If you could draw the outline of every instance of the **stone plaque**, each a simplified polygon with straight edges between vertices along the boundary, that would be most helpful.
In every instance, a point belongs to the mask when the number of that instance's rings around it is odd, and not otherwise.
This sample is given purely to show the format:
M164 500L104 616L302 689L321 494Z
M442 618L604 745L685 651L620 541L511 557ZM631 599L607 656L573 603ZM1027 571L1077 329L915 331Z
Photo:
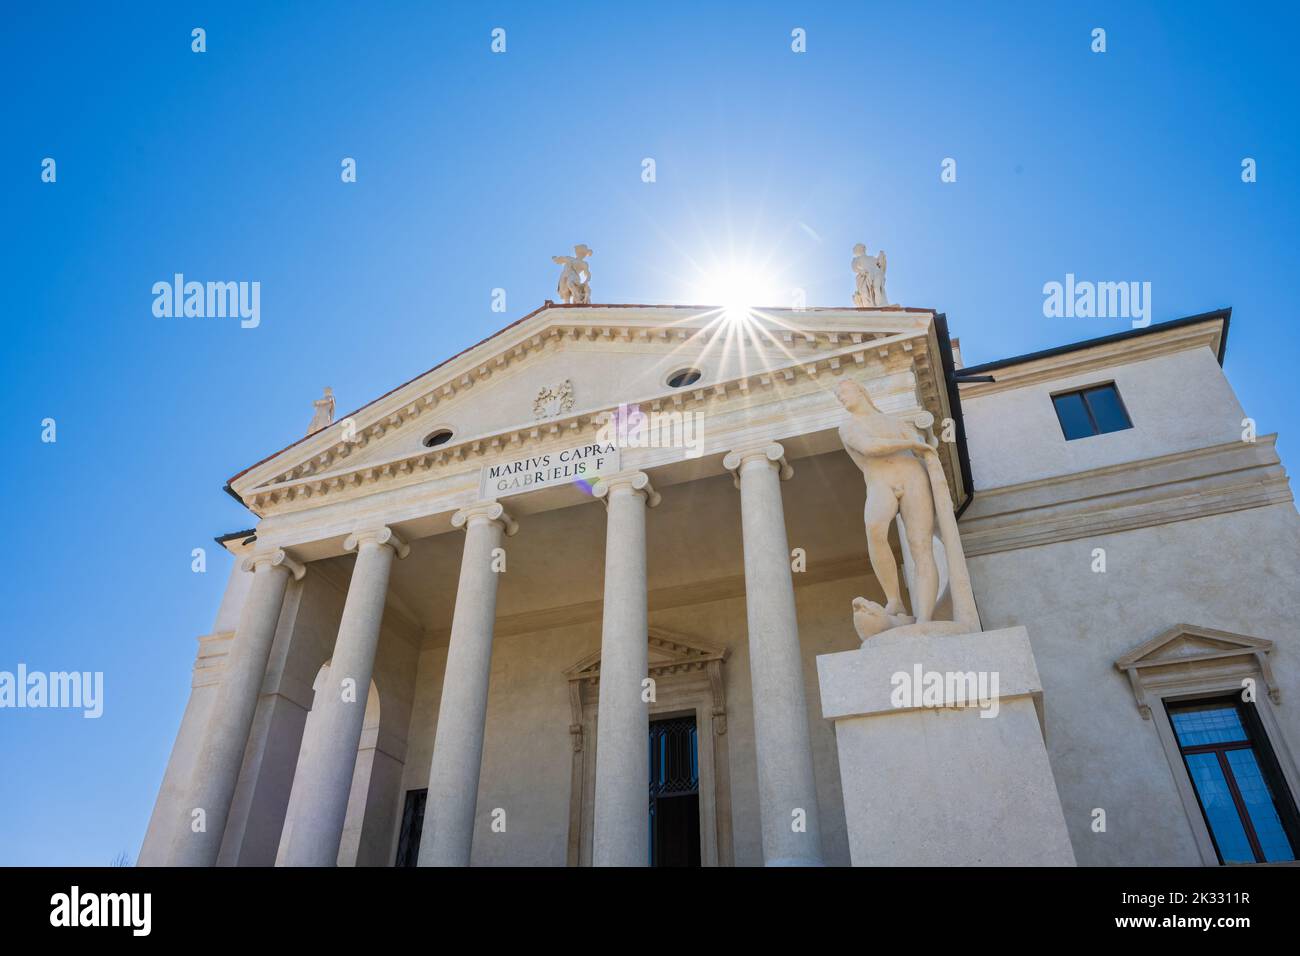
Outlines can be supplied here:
M542 453L515 460L486 465L481 470L480 497L484 499L496 499L552 486L575 482L592 482L599 476L616 472L620 466L620 452L616 443L592 442L578 447Z

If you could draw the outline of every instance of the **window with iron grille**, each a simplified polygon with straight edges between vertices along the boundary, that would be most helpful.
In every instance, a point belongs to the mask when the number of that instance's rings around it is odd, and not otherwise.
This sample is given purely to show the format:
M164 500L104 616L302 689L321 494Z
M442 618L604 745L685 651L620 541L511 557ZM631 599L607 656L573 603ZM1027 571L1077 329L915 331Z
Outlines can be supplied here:
M700 866L698 731L694 715L652 721L649 730L649 788L650 866Z

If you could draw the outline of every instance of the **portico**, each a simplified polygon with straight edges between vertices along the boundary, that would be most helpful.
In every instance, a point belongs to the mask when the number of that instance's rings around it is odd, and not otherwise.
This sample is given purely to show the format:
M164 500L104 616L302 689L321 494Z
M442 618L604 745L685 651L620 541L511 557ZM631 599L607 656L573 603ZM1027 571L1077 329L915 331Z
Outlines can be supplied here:
M845 855L833 746L816 714L814 654L856 646L842 614L855 594L880 596L861 549L861 486L836 443L834 384L846 376L869 385L883 407L928 422L948 417L935 325L929 312L830 310L790 315L741 332L742 344L723 351L718 317L693 310L549 306L528 320L234 478L232 486L262 517L254 534L226 546L247 556L254 587L232 635L219 693L241 702L248 719L225 721L229 705L218 700L203 730L190 782L155 813L148 850L167 840L171 863L392 863L420 791L418 861L422 866L504 861L527 840L536 862L644 865L650 858L645 754L650 720L663 713L695 713L703 862L814 866ZM653 414L698 415L695 448L628 438L627 407ZM569 666L593 658L594 719L574 724ZM651 660L655 632L679 635L664 646L716 649L707 667ZM236 825L193 832L194 809L217 822L226 792ZM676 368L701 366L706 374L684 390L663 383ZM694 669L708 692L681 690L674 675ZM826 600L842 609L834 630L822 619ZM961 480L954 452L943 451L954 489ZM423 439L445 429L451 440L428 446ZM801 613L812 617L812 637L801 633ZM660 684L677 708L659 707ZM568 386L546 385L563 368ZM800 592L819 597L800 612Z

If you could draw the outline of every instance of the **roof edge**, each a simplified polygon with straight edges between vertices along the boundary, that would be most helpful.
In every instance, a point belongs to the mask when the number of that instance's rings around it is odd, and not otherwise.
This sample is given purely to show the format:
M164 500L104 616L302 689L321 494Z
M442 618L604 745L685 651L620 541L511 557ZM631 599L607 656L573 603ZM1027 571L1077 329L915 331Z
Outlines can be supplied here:
M1108 335L993 361L974 366L967 366L957 371L957 379L962 379L997 369L1070 353L1199 323L1221 320L1223 324L1217 359L1222 367L1225 354L1232 307L1224 308Z
M954 515L958 520L973 501L976 491L974 484L960 395L946 313L937 313L934 320L936 336L939 346L941 364L950 410L954 421L959 467L966 498L957 505Z

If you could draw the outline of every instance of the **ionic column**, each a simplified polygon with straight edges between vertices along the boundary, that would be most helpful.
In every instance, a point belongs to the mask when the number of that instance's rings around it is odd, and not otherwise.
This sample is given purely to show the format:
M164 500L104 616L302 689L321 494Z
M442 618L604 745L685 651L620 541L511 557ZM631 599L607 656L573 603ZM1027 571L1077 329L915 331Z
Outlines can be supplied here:
M645 510L661 500L644 472L628 471L600 478L593 493L607 501L607 530L596 755L594 822L592 861L594 866L647 866L649 850L648 811L648 706L642 698L642 684L648 672L648 630Z
M344 549L357 553L329 671L329 683L320 689L313 704L313 721L320 724L319 747L292 786L302 794L292 829L288 831L281 866L334 866L337 860L372 676L393 558L407 556L410 547L390 528L383 526L354 533L345 540Z
M281 549L258 552L243 561L242 570L255 574L244 604L202 746L193 770L190 801L183 809L185 817L177 822L177 834L172 847L172 866L212 866L216 863L265 674L289 578L302 579L305 569Z
M469 866L486 717L498 574L494 569L494 551L500 547L503 534L513 535L518 527L497 501L482 501L453 514L452 524L466 530L463 555L438 718L418 863L422 866Z
M780 481L793 475L780 444L766 441L734 449L724 460L724 467L734 472L741 496L746 598L764 865L821 865L822 858L815 783L788 543L785 527Z

